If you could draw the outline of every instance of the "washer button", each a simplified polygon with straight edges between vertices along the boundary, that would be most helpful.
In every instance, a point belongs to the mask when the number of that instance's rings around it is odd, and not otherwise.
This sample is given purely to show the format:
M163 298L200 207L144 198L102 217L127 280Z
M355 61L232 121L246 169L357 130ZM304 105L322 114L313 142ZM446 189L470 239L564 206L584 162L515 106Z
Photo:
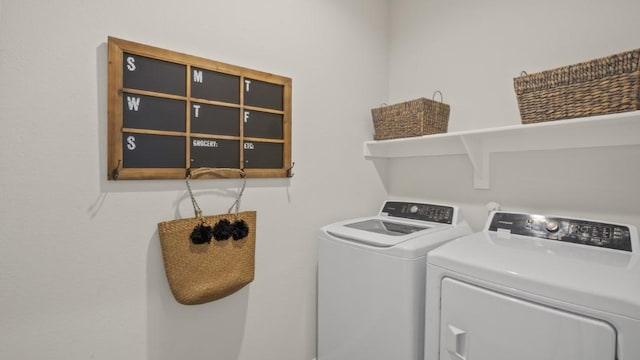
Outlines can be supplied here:
M550 232L557 232L559 229L559 225L557 221L552 220L548 220L545 224L545 229Z

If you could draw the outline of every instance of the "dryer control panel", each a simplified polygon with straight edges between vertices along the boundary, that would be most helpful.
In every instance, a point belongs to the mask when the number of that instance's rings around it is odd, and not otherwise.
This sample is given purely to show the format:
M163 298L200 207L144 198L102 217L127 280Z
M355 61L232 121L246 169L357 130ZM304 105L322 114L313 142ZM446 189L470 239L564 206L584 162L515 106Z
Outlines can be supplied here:
M381 215L397 217L409 219L447 224L452 224L454 215L454 208L450 206L446 206L420 203L410 202L386 201L381 211Z
M627 251L632 251L630 231L627 226L576 219L517 213L495 212L489 227L490 231L508 230L512 234L528 236L598 247Z

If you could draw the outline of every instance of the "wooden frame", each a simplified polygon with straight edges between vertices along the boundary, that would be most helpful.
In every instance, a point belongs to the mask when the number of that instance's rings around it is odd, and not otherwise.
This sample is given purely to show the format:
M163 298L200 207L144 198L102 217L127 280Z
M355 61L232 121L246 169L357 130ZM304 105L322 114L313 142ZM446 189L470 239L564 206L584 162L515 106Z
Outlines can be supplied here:
M108 37L108 180L131 179L184 179L189 169L200 167L220 167L243 169L247 177L272 178L291 176L291 109L292 79L285 77L115 38ZM157 67L170 66L185 73L184 84L174 84L181 89L175 93L146 89L142 86L125 87L125 82L133 76L126 73L127 65L131 72L136 60L150 63ZM172 128L156 128L153 116L144 115L153 105L148 105L138 114L141 98L145 104L155 102L171 103L173 109L184 107L184 125L181 119L169 119ZM237 114L237 122L226 120L233 130L231 134L216 129L210 130L216 120L207 123L205 131L201 125L196 131L194 125L202 106L222 112ZM192 96L192 92L203 79L203 70L206 76L215 76L223 80L206 89L217 91L225 84L232 84L230 88L221 90L233 95L233 100L199 97ZM173 149L180 149L184 139L184 166L174 165L181 163L182 153L172 154L168 146L150 147L145 158L137 152L135 137L153 139L156 143L172 141ZM221 166L210 166L223 160L215 158L222 150L217 149L219 143L224 143L227 154L231 154L231 165ZM172 82L163 78L164 72L156 72L154 76L147 76L148 81ZM154 110L157 116L170 117L161 105ZM229 172L228 176L218 172L216 177L236 177L238 172ZM249 122L251 114L261 120ZM233 94L238 80L238 98ZM193 146L209 146L209 149L198 149ZM153 159L162 162L161 166L155 166ZM231 150L237 145L237 153ZM200 159L194 159L196 152ZM173 163L166 158L172 158Z

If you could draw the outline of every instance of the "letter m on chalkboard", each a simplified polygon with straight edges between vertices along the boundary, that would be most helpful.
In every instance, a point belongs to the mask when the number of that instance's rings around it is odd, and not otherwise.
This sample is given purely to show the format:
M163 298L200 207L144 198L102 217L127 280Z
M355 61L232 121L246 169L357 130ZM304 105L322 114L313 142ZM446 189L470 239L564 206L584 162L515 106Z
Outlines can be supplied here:
M203 74L202 70L193 70L193 82L202 83L203 83Z
M127 101L129 110L132 111L138 111L140 103L140 97L137 97L127 96Z

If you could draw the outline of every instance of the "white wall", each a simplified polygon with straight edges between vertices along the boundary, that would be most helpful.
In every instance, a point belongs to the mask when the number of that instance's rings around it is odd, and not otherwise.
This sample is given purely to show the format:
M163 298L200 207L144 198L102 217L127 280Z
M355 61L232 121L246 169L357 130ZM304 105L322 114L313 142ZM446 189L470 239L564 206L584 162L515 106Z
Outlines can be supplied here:
M388 6L385 0L162 1L72 1L0 0L0 200L0 357L8 359L172 359L311 359L315 356L316 230L323 224L372 212L385 196L385 190L372 164L362 160L362 142L371 138L372 129L369 109L387 98ZM293 81L293 179L250 179L241 205L258 212L256 280L233 296L208 304L189 307L175 303L165 281L156 226L157 222L193 215L182 181L106 181L107 35L291 77ZM203 210L212 214L225 212L233 200L236 182L202 180L195 184Z
M638 47L636 33L640 17L640 4L636 0L582 1L345 0L136 1L0 0L0 179L0 347L3 359L311 359L315 354L315 298L316 230L321 224L370 213L389 192L395 196L417 197L461 204L473 226L479 229L486 217L484 203L497 200L509 209L585 215L639 224L639 147L500 154L491 158L491 190L473 190L470 163L463 156L394 160L378 168L362 158L362 142L371 139L372 130L369 109L383 102L391 103L430 95L438 88L452 107L450 131L518 124L519 118L511 80L523 70L534 72ZM182 181L106 181L106 40L109 35L293 78L293 158L296 163L293 179L250 179L242 207L259 211L256 281L238 293L214 303L188 308L173 301L164 277L156 228L157 222L192 215ZM236 188L234 181L198 181L201 206L212 214L226 211Z
M451 105L449 132L520 124L520 119L512 81L523 70L532 73L638 48L638 25L640 21L640 3L636 0L600 0L587 2L580 0L487 0L477 1L445 0L400 0L392 2L391 21L389 79L389 102L393 103L420 97L431 97L436 88L443 92L445 102ZM396 196L414 196L461 204L473 228L480 229L486 220L485 204L491 200L502 204L503 209L578 216L640 224L640 189L640 170L637 165L640 158L640 146L622 146L608 148L494 154L491 158L491 190L477 190L473 188L473 173L469 161L463 156L449 156L434 158L408 158L390 161L386 166L380 166L389 194Z

